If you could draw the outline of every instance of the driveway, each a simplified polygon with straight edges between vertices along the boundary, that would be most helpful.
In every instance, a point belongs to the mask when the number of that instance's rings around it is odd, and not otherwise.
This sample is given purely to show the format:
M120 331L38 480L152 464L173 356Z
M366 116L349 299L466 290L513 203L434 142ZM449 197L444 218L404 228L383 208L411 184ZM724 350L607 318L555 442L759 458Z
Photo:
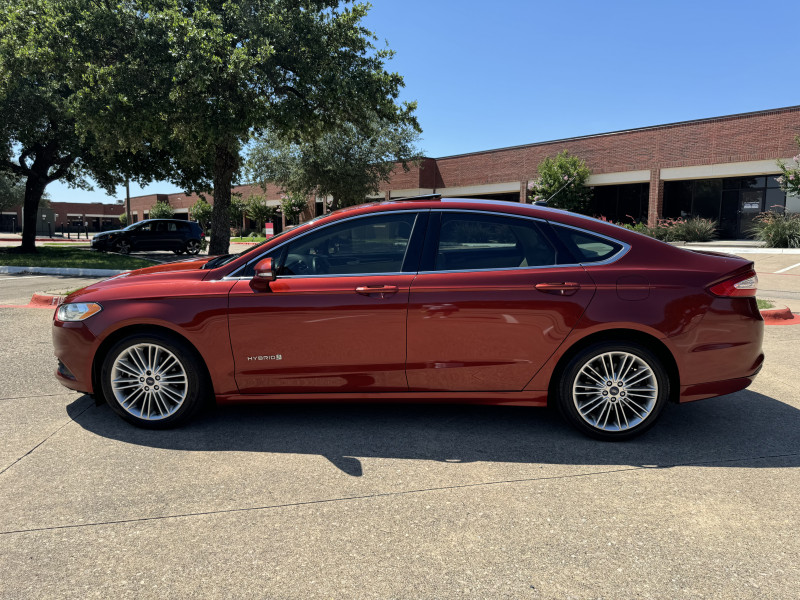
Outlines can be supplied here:
M656 428L630 443L600 443L582 437L545 409L409 405L290 405L216 408L183 429L158 433L135 429L89 398L62 388L51 376L55 365L50 342L51 310L0 307L0 517L0 598L232 598L794 598L800 589L797 491L800 487L800 398L796 386L796 355L800 326L766 328L766 365L750 389L725 397L668 408Z

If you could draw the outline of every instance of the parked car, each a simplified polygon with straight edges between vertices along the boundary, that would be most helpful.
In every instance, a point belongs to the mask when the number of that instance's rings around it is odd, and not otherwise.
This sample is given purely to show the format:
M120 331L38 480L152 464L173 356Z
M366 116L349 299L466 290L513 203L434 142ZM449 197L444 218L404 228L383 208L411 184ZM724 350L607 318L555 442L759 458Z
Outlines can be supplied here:
M364 205L327 214L241 253L138 269L72 293L56 311L53 330L58 380L69 388L104 398L122 418L141 427L166 428L187 421L209 396L221 403L264 401L411 401L543 406L553 402L568 421L587 435L610 440L630 438L654 424L667 402L682 403L735 392L748 386L762 367L763 322L755 300L757 278L751 262L736 256L677 248L614 225L565 211L509 202L428 198Z
M103 251L111 251L127 254L134 251L172 251L177 254L185 253L195 255L201 250L204 234L198 222L175 219L150 219L134 223L123 229L104 232L95 235L92 240L92 248Z

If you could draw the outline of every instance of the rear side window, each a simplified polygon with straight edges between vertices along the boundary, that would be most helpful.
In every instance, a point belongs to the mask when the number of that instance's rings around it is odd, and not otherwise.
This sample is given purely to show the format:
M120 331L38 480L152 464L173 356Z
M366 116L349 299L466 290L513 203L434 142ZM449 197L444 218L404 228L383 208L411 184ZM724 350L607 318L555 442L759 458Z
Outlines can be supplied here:
M602 262L611 258L620 252L623 247L620 243L588 233L584 231L556 225L551 223L553 229L561 241L574 256L582 263Z
M470 213L455 213L443 212L435 267L436 271L520 268L551 265L555 264L555 250L544 237L535 222L525 219Z

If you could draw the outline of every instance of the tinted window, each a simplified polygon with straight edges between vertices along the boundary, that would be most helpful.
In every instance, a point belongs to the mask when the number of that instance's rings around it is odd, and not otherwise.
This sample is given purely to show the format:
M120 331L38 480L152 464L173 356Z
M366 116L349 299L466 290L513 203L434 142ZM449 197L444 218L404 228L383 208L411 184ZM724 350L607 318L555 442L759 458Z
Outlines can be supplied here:
M289 244L279 275L325 275L387 273L401 272L406 251L416 217L416 213L396 213L349 220L340 224L328 226L317 232L311 233Z
M442 216L438 250L436 255L435 270L469 270L515 268L549 265L555 264L555 251L542 234L535 222L526 219L466 213L450 213L444 212Z
M622 249L622 245L603 238L598 237L583 231L555 225L553 225L553 229L561 240L578 260L582 263L599 262L609 259Z

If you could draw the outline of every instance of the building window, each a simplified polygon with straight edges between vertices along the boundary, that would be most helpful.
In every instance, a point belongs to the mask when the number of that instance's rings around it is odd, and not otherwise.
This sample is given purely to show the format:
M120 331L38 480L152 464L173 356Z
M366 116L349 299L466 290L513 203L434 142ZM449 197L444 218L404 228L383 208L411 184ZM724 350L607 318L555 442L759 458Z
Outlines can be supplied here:
M784 212L786 203L786 195L779 187L776 175L678 181L666 181L664 188L664 218L686 218L697 216L717 221L719 234L722 239L741 239L749 237L755 216L762 212L769 211Z
M649 197L649 183L628 184L597 186L593 187L593 194L589 207L589 214L599 218L603 218L616 223L631 224L641 222L647 222Z

